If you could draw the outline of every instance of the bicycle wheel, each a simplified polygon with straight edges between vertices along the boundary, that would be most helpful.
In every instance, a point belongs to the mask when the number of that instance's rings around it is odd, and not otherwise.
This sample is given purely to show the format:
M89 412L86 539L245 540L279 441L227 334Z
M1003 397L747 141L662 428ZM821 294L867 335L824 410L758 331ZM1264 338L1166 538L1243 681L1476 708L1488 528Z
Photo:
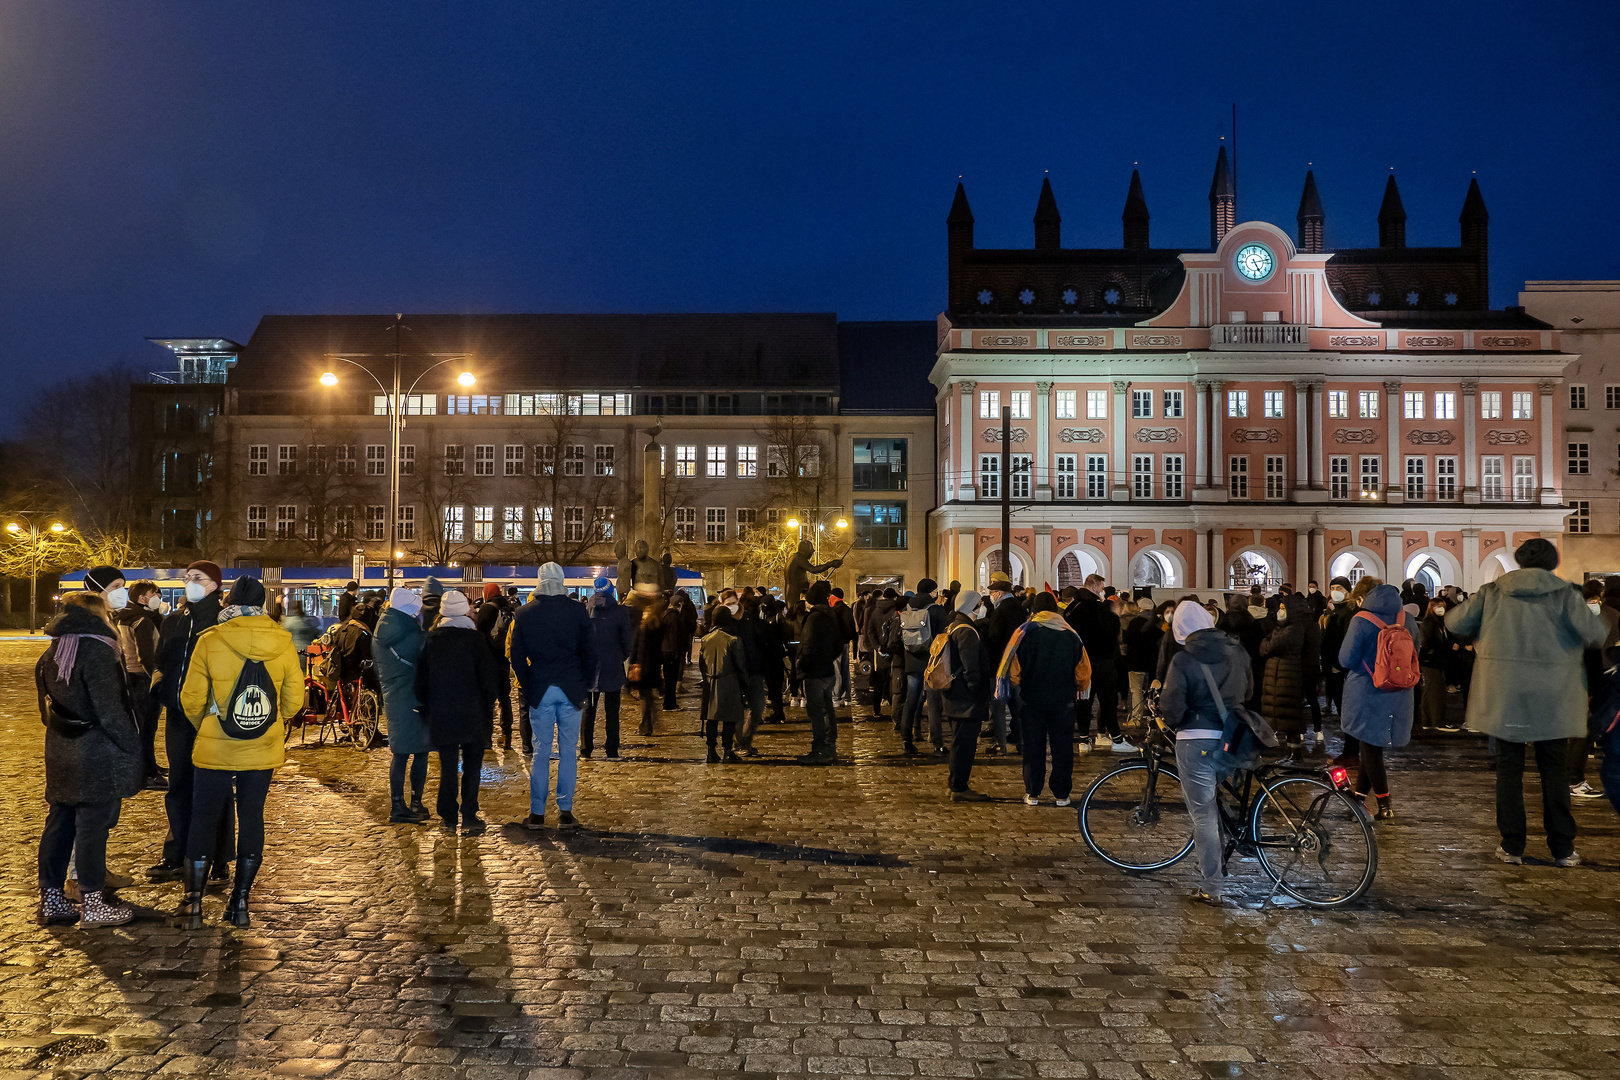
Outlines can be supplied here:
M1147 761L1133 761L1097 779L1086 792L1079 809L1080 829L1090 849L1104 860L1122 869L1140 871L1158 870L1170 866L1187 856L1193 848L1193 829L1181 783L1173 769L1162 765L1152 768Z
M380 719L380 707L376 693L362 688L357 695L350 727L351 744L356 749L369 750L377 741Z
M1320 780L1304 776L1284 778L1268 784L1256 799L1250 822L1250 836L1254 839L1262 868L1286 894L1310 906L1328 908L1346 905L1361 896L1371 884L1377 870L1377 848L1373 829L1365 809L1350 796Z

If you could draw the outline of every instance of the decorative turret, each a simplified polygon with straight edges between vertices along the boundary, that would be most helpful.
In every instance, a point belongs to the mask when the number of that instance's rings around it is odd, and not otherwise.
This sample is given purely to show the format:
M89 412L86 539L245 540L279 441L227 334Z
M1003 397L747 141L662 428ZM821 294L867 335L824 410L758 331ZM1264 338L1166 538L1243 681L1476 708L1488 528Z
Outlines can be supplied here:
M1377 217L1379 228L1379 247L1384 248L1402 248L1406 247L1405 236L1406 217L1394 175L1391 174L1387 182L1384 197Z
M1324 229L1325 217L1312 170L1307 170L1301 201L1297 214L1299 251L1303 253L1321 253L1324 249Z
M1461 245L1464 249L1474 253L1478 267L1478 278L1482 288L1488 291L1488 226L1489 216L1476 177L1471 179L1459 219L1461 230ZM1480 297L1482 306L1488 307L1488 296Z
M1229 230L1234 227L1236 219L1236 206L1235 191L1228 165L1226 149L1223 143L1219 150L1209 197L1211 220L1211 248L1216 248Z
M947 259L949 299L953 307L964 304L966 299L956 294L956 290L963 287L960 273L966 254L974 248L974 220L963 184L959 181L947 220L948 245Z
M1122 216L1123 228L1123 247L1129 251L1146 251L1149 247L1149 215L1138 170L1133 171Z
M1039 250L1055 250L1060 247L1061 217L1056 204L1049 178L1044 178L1033 221L1034 227L1034 249Z

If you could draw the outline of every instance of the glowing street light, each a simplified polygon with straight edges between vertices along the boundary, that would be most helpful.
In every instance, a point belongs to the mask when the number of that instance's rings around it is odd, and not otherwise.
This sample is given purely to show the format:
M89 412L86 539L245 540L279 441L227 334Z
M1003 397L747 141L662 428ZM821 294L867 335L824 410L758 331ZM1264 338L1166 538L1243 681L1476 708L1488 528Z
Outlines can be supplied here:
M474 386L476 382L475 376L470 372L464 371L457 377L457 381L463 388L470 388Z
M321 385L329 388L337 385L338 381L338 377L332 372L325 372L320 376L319 381Z
M8 521L4 529L15 537L15 542L20 544L26 541L29 546L30 574L30 608L29 633L35 633L37 625L37 585L42 553L41 529L29 519L25 511L17 514L21 521ZM68 528L60 521L53 521L43 530L51 534L63 534Z
M796 529L800 527L800 521L795 517L790 517L786 523L787 528Z

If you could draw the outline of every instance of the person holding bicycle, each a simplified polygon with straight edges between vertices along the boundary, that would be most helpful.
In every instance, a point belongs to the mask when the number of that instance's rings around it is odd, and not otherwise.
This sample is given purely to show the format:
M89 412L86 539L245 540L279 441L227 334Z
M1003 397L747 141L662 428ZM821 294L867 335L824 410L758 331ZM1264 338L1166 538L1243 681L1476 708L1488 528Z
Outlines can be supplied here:
M1183 649L1171 660L1159 703L1165 726L1175 733L1177 768L1194 830L1194 844L1200 872L1200 887L1191 899L1217 907L1223 903L1223 845L1216 791L1222 776L1212 757L1222 744L1223 717L1251 696L1252 672L1247 651L1234 636L1216 628L1212 613L1198 603L1184 600L1175 608L1170 631Z

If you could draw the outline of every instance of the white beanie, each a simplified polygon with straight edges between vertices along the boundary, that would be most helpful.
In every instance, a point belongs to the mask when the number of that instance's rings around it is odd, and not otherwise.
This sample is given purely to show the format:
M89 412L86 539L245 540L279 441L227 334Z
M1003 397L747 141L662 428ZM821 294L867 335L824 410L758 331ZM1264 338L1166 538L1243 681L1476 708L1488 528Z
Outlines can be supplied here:
M1213 615L1202 605L1190 600L1183 600L1176 606L1172 619L1172 631L1175 642L1184 645L1191 634L1206 629L1212 628L1215 624Z
M539 567L537 593L543 596L561 596L566 595L566 579L563 567L555 562L548 562Z
M441 614L446 617L465 616L470 613L470 605L465 593L457 589L446 590L443 596L440 609Z
M389 603L391 607L399 610L413 617L419 616L422 606L422 601L419 595L414 591L404 587L396 587L391 591Z
M956 597L955 612L966 614L971 618L981 603L981 596L978 592L971 590L965 590Z

